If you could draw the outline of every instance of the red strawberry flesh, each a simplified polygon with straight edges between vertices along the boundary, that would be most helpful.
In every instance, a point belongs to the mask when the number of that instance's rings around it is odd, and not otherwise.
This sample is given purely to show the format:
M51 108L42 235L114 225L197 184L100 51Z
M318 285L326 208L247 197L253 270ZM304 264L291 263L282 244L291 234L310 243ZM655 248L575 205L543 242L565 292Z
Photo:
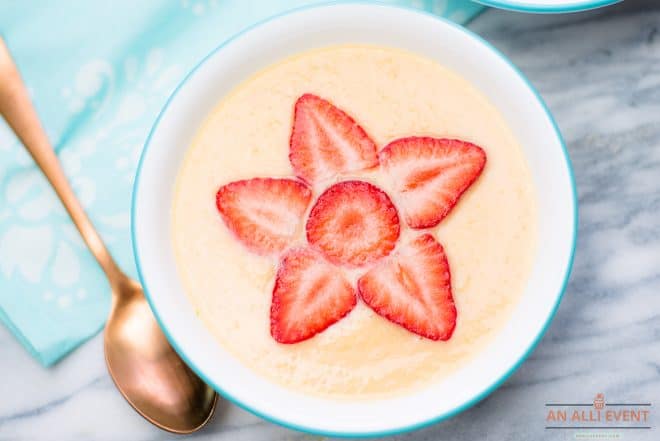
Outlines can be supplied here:
M307 182L314 183L330 178L338 174L372 168L378 164L378 158L376 146L361 126L356 123L349 115L326 100L312 94L304 94L297 101L295 105L292 131L290 139L290 151L289 158L296 175Z
M333 185L320 195L310 213L306 228L308 242L333 263L351 266L361 266L388 255L394 248L400 233L400 224L397 211L387 194L377 187L364 181L345 181Z
M451 337L455 327L457 314L452 294L449 264L442 245L428 233L417 237L380 262L358 280L358 291L360 296L376 313L414 333L432 340L447 340Z
M340 268L329 263L315 251L309 248L295 248L288 251L283 257L279 266L273 291L270 316L271 320L271 335L278 342L288 344L295 343L308 339L321 332L347 315L356 305L357 299L355 290Z
M440 139L428 137L408 137L391 142L379 154L381 165L386 174L392 179L395 191L393 195L403 213L404 219L409 226L417 229L434 227L447 216L463 194L481 174L486 162L486 155L483 149L471 143L453 139Z
M240 242L253 252L264 255L276 254L282 251L289 245L300 228L301 220L311 200L311 191L304 183L291 179L256 178L247 180L236 181L220 187L216 195L216 205L222 219L226 225L234 234Z

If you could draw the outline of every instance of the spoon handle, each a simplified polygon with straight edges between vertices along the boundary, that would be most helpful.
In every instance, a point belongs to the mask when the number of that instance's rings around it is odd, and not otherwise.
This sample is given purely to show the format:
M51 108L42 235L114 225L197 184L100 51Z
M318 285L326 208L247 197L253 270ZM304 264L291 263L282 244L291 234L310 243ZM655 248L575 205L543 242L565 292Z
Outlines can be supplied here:
M75 195L62 169L58 159L39 120L28 93L15 64L2 38L0 36L0 113L31 155L54 189L86 243L110 281L111 285L119 282L125 277L112 258L102 240L93 226Z

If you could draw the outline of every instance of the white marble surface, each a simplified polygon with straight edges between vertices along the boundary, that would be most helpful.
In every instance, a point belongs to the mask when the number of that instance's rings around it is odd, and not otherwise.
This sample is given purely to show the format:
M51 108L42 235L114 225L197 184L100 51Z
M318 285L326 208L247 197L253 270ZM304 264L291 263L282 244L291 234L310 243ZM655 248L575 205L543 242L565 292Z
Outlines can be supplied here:
M580 203L580 235L573 275L555 320L529 360L498 390L473 408L448 421L398 438L410 440L553 440L574 439L571 431L544 430L545 402L554 401L589 402L597 391L619 401L653 401L650 424L655 429L622 433L627 440L660 440L658 409L660 405L660 0L628 0L623 4L598 11L560 16L531 16L490 10L469 25L512 59L538 88L553 112L564 135L574 164ZM43 369L25 352L4 328L0 328L0 440L164 440L174 438L144 422L119 395L105 371L99 335L51 370ZM202 440L301 440L318 439L270 424L224 402L209 427L191 438Z

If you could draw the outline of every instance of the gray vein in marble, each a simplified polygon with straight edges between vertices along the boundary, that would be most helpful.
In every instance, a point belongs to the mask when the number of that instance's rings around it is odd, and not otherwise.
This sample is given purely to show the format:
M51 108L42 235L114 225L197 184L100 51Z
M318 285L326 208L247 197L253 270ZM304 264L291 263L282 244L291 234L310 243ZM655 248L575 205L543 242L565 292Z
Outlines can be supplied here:
M95 379L89 383L60 397L54 399L42 405L13 413L4 415L0 414L0 430L4 424L19 419L34 417L53 410L58 406L59 406L76 396L79 392L102 381L106 381L104 376Z

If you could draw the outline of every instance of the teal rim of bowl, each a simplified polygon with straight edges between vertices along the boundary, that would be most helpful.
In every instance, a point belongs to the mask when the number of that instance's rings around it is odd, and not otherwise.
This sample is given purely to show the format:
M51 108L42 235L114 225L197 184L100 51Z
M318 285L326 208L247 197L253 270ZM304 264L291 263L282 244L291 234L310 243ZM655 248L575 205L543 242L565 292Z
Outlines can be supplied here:
M543 337L555 315L565 291L572 269L577 239L578 215L578 199L573 169L566 146L556 123L543 99L525 76L497 49L478 35L451 21L428 12L405 6L374 3L366 1L336 1L291 9L272 16L247 27L226 40L207 55L185 76L169 97L157 117L147 138L138 163L133 188L131 207L131 240L138 276L149 304L161 328L172 346L188 366L205 382L210 385L226 399L235 405L265 420L287 428L315 435L337 437L367 438L396 435L420 429L446 420L468 409L489 395L511 376L529 356ZM408 426L385 430L366 432L336 432L291 423L263 413L229 394L204 374L189 360L184 351L177 343L155 308L142 272L135 234L136 212L136 196L140 181L142 165L153 135L159 125L162 116L174 98L198 68L217 52L242 35L272 20L291 14L311 9L343 5L354 4L405 10L432 18L443 24L451 26L484 45L497 55L510 67L535 95L550 122L561 145L572 190L573 233L570 255L566 266L564 279L555 304L541 330L525 352L510 369L483 391L456 408L432 418Z
M585 11L619 3L624 0L584 0L578 3L567 5L541 5L529 3L513 3L508 0L472 0L484 5L506 10L530 13L543 13L547 14L558 13L567 13Z

